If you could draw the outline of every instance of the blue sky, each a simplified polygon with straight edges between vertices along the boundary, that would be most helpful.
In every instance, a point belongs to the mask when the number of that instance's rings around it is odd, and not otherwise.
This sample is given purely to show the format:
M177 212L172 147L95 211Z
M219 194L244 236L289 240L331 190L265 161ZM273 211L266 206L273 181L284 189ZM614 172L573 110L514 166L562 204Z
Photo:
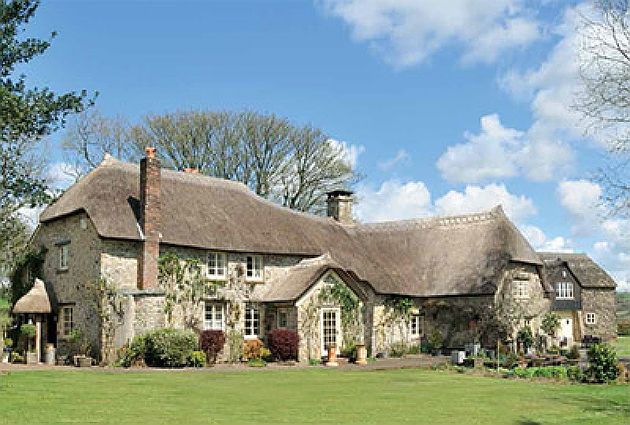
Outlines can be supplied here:
M582 125L570 106L577 87L576 8L585 8L575 2L500 0L454 0L447 3L434 0L200 1L44 1L28 32L42 37L55 29L59 34L50 50L24 69L32 83L58 90L84 89L100 92L96 105L104 115L122 115L134 120L143 115L183 109L248 109L284 115L296 123L311 123L325 130L346 149L347 156L367 177L356 187L359 203L356 214L365 222L440 214L455 214L489 208L500 203L536 248L587 252L601 262L620 282L628 278L628 221L609 217L598 203L602 188L588 180L601 163L605 150L595 137L584 137ZM51 138L51 176L63 163L58 134Z

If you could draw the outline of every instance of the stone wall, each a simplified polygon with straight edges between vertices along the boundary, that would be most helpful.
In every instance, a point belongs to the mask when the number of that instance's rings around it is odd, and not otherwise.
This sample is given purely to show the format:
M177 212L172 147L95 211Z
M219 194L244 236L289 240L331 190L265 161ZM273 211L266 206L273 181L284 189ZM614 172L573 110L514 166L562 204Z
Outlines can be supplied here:
M55 308L57 308L51 320L57 320L57 341L58 353L62 355L67 354L71 347L67 338L61 335L62 327L61 318L57 315L61 307L65 305L73 306L74 325L89 341L93 354L98 354L101 346L100 319L96 306L96 286L100 277L100 263L101 241L92 222L85 213L78 213L40 225L31 243L32 248L36 250L42 248L46 251L43 266L43 277ZM62 244L68 244L68 267L64 269L59 268L59 251Z
M615 298L615 289L602 289L584 288L582 291L582 323L583 335L591 335L600 337L605 340L609 340L615 338L617 334L615 308L616 303ZM586 323L586 313L595 313L595 324L590 325Z

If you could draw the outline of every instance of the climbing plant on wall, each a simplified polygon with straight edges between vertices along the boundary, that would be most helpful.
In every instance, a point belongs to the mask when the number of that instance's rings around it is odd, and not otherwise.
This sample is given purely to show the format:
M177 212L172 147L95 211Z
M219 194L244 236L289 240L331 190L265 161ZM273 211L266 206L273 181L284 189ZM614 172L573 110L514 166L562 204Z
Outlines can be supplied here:
M364 331L363 314L363 304L355 293L343 283L332 275L328 275L324 280L325 285L319 293L318 298L319 302L323 305L339 305L341 312L341 321L344 346L350 347L363 342Z
M37 278L43 279L43 266L47 250L43 247L38 250L28 250L18 261L11 275L11 304L13 304L20 298L28 292L33 285L34 279Z
M174 253L170 252L161 255L158 260L158 280L161 287L165 292L164 310L168 326L174 326L174 311L176 307L180 308L184 327L192 329L198 329L200 320L197 310L199 304L209 291L211 285L202 272L200 259L194 258L183 258Z

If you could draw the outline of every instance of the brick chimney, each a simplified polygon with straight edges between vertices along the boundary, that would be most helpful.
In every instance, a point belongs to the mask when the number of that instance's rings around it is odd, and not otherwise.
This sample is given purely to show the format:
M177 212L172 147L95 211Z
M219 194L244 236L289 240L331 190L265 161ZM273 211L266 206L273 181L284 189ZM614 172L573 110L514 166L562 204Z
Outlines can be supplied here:
M353 192L345 189L341 189L339 190L335 190L327 193L327 216L333 218L337 221L344 224L350 224L354 223L352 211L353 201Z
M158 281L158 261L160 244L161 214L161 167L159 159L155 155L156 151L155 147L146 147L145 151L146 155L140 162L140 200L141 204L140 225L144 238L138 260L138 275L137 283L138 289L148 289L157 287Z

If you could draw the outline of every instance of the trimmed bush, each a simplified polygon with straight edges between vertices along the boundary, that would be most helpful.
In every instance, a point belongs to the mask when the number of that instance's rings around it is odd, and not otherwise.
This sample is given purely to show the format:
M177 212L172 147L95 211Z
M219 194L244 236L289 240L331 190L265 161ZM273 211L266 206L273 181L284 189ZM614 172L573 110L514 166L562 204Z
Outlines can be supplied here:
M286 329L275 329L268 333L268 342L269 348L274 358L281 361L297 360L298 354L299 337L296 331Z
M216 363L217 356L223 349L226 340L224 332L221 330L206 330L202 331L199 337L199 346L206 356L207 361L211 364Z
M193 352L197 350L197 336L192 330L181 330L169 328L164 328L150 331L135 338L130 345L122 350L119 356L119 365L126 367L143 363L152 367L159 367L174 368L183 367L188 365Z
M617 356L614 348L607 344L602 343L600 344L595 344L590 347L588 353L589 367L587 371L588 377L595 382L603 383L613 381L617 378L618 370L617 366L618 362Z
M204 352L200 351L193 351L190 356L188 360L188 366L193 367L201 367L205 366L206 362L206 355Z

